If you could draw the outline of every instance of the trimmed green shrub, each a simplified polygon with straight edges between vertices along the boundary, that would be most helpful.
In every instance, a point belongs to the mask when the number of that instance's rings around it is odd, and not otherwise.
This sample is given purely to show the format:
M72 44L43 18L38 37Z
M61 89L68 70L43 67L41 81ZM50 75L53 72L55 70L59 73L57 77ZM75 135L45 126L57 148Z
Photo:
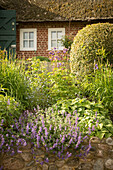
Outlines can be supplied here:
M94 67L94 60L98 60L99 57L104 58L103 61L107 61L106 60L104 57L108 56L107 57L110 63L113 63L113 24L107 23L100 23L96 24L88 25L78 32L79 33L75 36L74 41L71 47L71 52L70 56L71 64L71 71L77 75L82 75L84 72L85 74L90 72ZM85 69L84 71L84 67L85 65Z

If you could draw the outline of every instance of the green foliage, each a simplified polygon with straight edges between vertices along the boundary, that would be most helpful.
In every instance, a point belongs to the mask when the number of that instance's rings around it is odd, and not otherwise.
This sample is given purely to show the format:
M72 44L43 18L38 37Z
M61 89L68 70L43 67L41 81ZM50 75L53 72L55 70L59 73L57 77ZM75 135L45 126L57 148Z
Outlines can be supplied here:
M2 85L4 89L5 87L7 90L7 94L12 97L14 97L16 101L21 101L21 102L24 106L28 107L29 105L28 101L25 99L27 98L30 91L29 82L25 76L25 64L24 60L22 61L17 61L7 60L7 55L4 60L3 58L0 62L0 85Z
M99 103L101 102L102 103L104 108L109 110L110 113L113 113L113 70L108 62L105 64L101 64L103 63L102 61L98 61L97 64L95 61L94 66L94 73L89 76L86 75L83 80L82 82L79 82L81 87L81 91L84 93L82 94L86 96L90 99L89 100L95 101Z
M4 125L5 127L9 127L11 123L12 123L14 118L17 118L18 119L21 113L23 108L22 109L22 104L21 106L20 102L15 101L15 98L13 97L7 96L7 95L5 96L1 94L0 95L0 123L3 118L4 120Z
M92 71L94 67L93 62L94 64L94 58L97 62L99 56L100 59L103 58L105 59L102 61L106 61L105 54L108 59L110 63L113 63L113 24L107 23L100 23L96 24L88 25L78 32L78 33L75 37L73 43L71 47L70 62L71 60L71 71L77 75L78 76L82 76L84 72L85 74L90 72ZM100 51L101 49L101 53Z
M63 53L60 53L55 49L51 51L50 57L52 61L50 62L45 61L41 61L35 58L29 59L27 61L23 60L16 60L12 61L11 59L7 60L7 57L3 57L0 62L0 84L1 86L0 91L1 97L0 95L1 108L0 116L1 116L0 120L4 119L5 126L9 127L10 124L15 118L18 119L20 114L24 108L26 108L35 112L35 108L39 105L41 109L40 113L46 114L47 117L50 112L52 116L53 111L54 113L54 117L58 118L59 123L63 113L65 118L65 111L68 114L75 114L79 117L78 124L79 128L86 136L88 133L87 129L92 130L92 136L97 136L100 138L106 137L113 136L113 132L112 123L107 113L113 111L112 103L113 99L112 95L113 87L113 72L109 63L104 64L103 60L98 60L93 63L94 72L92 74L84 76L84 78L80 79L70 72L69 65L69 61L68 50L64 48ZM105 49L100 49L102 50L98 50L98 55L103 56L103 58L106 58ZM55 126L54 121L48 123L51 123ZM56 56L57 51L59 56ZM46 113L45 108L48 108ZM98 120L98 127L97 124L97 118ZM47 128L50 126L47 124ZM97 117L95 120L95 116ZM63 128L63 121L62 126Z
M65 37L61 40L64 47L68 49L72 48L71 47L72 42L73 44L73 36L69 35L67 36L66 34Z
M46 61L50 62L49 58L41 56L36 56L36 59L39 59L41 61Z
M73 76L72 76L70 72L69 74L69 70L62 66L62 68L57 69L59 68L54 69L54 73L51 75L49 75L52 83L52 85L50 89L50 90L49 94L50 93L52 98L55 104L56 101L57 103L57 101L62 99L62 100L75 98L78 93L79 95L79 91L78 89L75 85L73 81Z
M61 114L67 113L69 114L70 112L73 116L73 113L75 113L77 114L79 118L78 123L78 127L79 125L80 130L82 130L84 134L87 134L87 129L88 127L94 131L91 134L91 136L96 136L100 138L101 139L104 137L108 137L113 136L113 128L112 121L108 118L110 117L106 117L106 112L107 112L104 108L102 104L94 103L96 102L91 102L85 98L79 99L81 98L77 98L75 99L63 100L59 100L56 104L51 107L49 107L47 112L50 113L51 111L51 113L55 112L56 115L61 116L63 115ZM97 118L98 120L98 125L96 120ZM95 129L94 127L95 125ZM96 119L95 118L96 116Z
M48 78L48 62L44 61L40 62L39 58L38 60L34 59L30 59L29 62L28 66L27 66L28 68L25 73L25 75L28 79L29 81L29 85L31 89L30 94L29 92L28 98L30 101L29 106L31 107L29 108L37 107L37 105L38 105L44 109L45 108L49 106L50 106L51 102L51 95L49 93L49 86L51 86L51 80L49 76Z
M28 70L26 72L26 78L27 76L30 82L30 87L32 87L32 93L29 94L29 97L31 101L30 106L31 104L36 106L37 104L44 109L44 108L48 107L57 102L57 100L62 99L76 98L75 97L78 91L78 90L73 82L73 78L71 74L69 74L70 71L65 67L66 63L60 62L53 62L49 63L49 67L48 64L46 61L40 62L41 61L35 59L30 61L30 66L28 66ZM48 71L48 67L54 68L50 71Z

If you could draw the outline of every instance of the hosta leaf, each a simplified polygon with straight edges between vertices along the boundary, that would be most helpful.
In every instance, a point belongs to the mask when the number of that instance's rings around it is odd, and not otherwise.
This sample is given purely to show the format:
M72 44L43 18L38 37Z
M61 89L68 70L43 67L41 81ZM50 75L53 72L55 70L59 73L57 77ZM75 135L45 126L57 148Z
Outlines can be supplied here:
M101 139L104 137L105 133L105 132L98 131L97 134L97 136Z
M101 130L103 126L103 123L101 123L98 125Z
M110 133L106 133L105 136L105 138L108 138L113 135Z

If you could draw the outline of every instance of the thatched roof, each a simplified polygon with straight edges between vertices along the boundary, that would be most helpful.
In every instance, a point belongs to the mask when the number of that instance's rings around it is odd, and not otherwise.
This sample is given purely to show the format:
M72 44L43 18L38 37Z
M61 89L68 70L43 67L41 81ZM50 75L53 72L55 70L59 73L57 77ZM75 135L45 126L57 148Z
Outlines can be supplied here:
M0 6L5 9L9 10L13 9L16 10L16 18L17 22L21 21L24 22L28 22L45 21L55 21L53 20L59 21L57 20L61 21L65 20L65 18L60 16L59 14L56 14L49 11L29 2L28 0L1 0L0 2Z
M0 6L5 8L6 9L15 9L17 14L17 21L25 21L23 22L30 21L60 21L75 20L73 21L80 20L84 21L88 20L105 19L113 19L113 0L1 0L0 2Z

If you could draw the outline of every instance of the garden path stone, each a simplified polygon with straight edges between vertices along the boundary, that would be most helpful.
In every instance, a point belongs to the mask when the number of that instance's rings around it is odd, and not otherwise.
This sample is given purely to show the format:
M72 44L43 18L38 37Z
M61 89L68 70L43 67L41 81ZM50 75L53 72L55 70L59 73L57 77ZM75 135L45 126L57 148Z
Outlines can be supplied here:
M78 167L79 162L77 158L73 158L73 159L68 160L66 164L69 166L72 166L76 168L77 167Z
M110 170L113 170L113 159L108 159L105 163L106 168Z
M55 164L51 164L49 167L49 170L58 170L58 169Z
M109 137L109 138L106 139L106 143L109 145L112 145L113 147L113 139Z
M104 164L102 159L96 159L98 160L94 163L93 170L104 170Z
M65 165L65 167L64 165L61 169L60 167L59 170L73 170L73 168L71 167L69 167Z
M58 161L59 160L55 161L55 164L58 166L56 167L60 167L59 168L63 166L65 162L64 160Z
M88 163L83 163L75 170L79 170L77 169L82 170L91 170L92 169L92 165Z
M14 158L8 158L3 161L3 165L4 169L11 170L22 170L23 166L24 168L24 163L22 159Z
M43 164L42 169L43 170L48 170L48 165L47 164Z
M109 153L110 158L113 159L113 150L109 150L108 155Z
M32 154L31 153L27 153L23 152L22 151L21 156L24 160L24 161L28 162L32 160Z
M26 163L26 167L28 167L34 164L36 162L33 160L27 164Z

